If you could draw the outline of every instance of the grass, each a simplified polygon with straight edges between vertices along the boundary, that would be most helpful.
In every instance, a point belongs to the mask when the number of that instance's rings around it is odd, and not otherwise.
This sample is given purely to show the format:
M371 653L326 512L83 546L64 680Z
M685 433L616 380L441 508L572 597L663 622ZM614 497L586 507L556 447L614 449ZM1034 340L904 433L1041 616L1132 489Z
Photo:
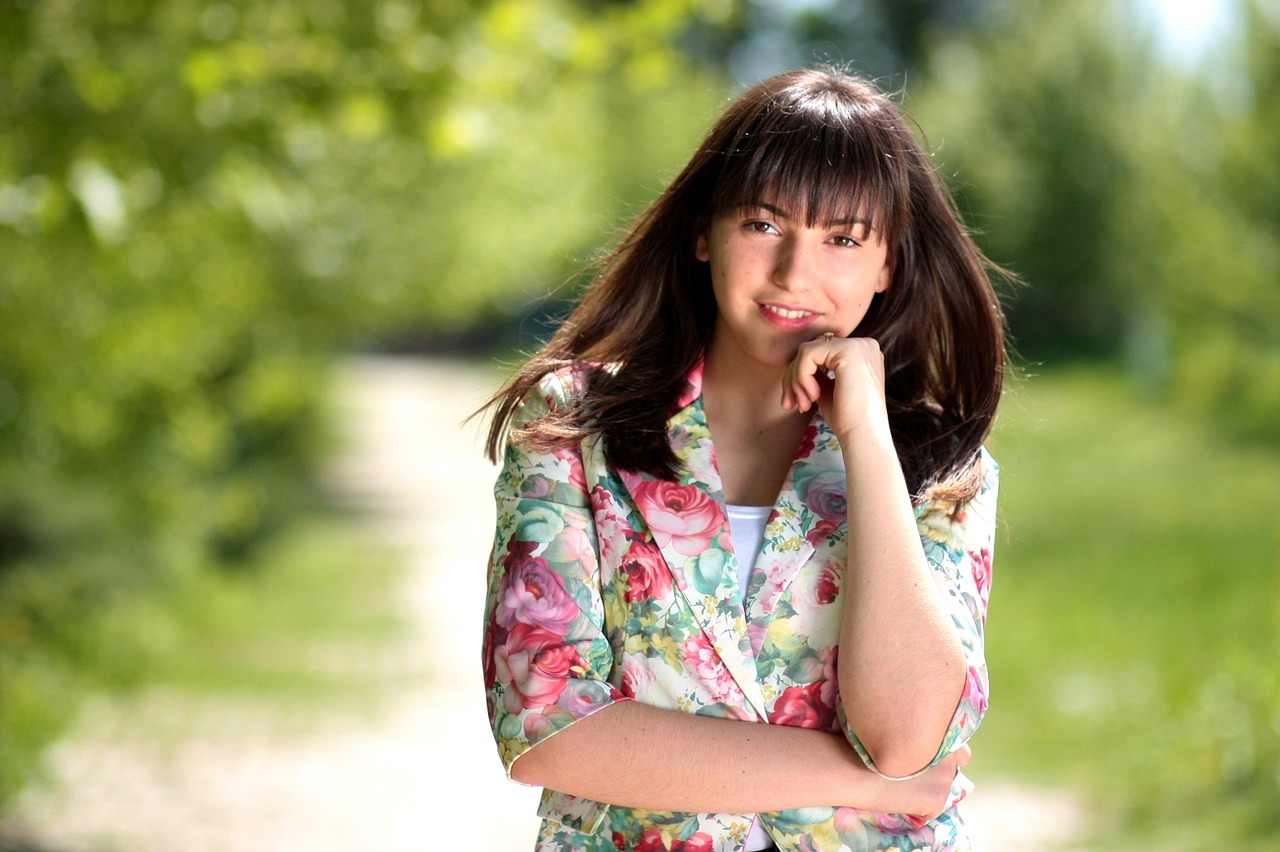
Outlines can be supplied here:
M72 659L29 646L22 653L10 652L4 660L3 779L12 796L20 785L39 777L39 754L46 744L70 725L83 707L103 706L93 698L109 694L114 717L146 716L146 736L181 739L193 713L224 706L240 707L239 715L273 737L288 736L345 713L369 713L422 670L384 665L406 634L407 620L400 615L394 599L404 573L398 557L374 540L355 515L320 509L301 520L235 572L201 570L168 579L163 587L119 597L88 621L67 626L84 652Z
M1205 424L1133 396L1121 377L1104 371L1084 370L1029 379L1009 396L990 447L1002 465L1001 501L1005 527L999 537L987 644L994 688L992 709L976 742L986 766L1039 782L1070 784L1092 792L1096 806L1122 825L1118 835L1097 842L1117 848L1211 848L1233 829L1239 838L1280 837L1274 803L1280 800L1280 691L1273 671L1280 648L1280 458L1273 449L1234 445Z

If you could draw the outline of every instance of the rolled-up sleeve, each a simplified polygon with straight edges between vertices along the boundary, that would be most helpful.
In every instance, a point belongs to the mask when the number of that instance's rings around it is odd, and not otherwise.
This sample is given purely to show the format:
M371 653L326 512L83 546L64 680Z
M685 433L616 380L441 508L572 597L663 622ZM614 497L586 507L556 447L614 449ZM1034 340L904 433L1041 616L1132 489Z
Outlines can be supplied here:
M515 761L529 749L582 718L624 698L608 680L614 654L603 633L603 608L599 586L599 551L581 453L576 450L538 451L509 443L495 486L497 522L489 569L482 657L488 709L498 750L508 776ZM537 420L563 400L564 386L558 376L549 376L524 402L514 421L515 428Z
M968 742L978 727L987 709L989 685L984 647L987 606L991 585L998 488L998 466L984 448L980 454L982 484L975 497L960 507L944 502L927 502L916 509L917 525L926 556L945 609L962 644L967 670L963 692L938 750L933 759L915 774L923 773ZM868 767L875 770L874 762L854 733L841 707L836 711L846 736Z

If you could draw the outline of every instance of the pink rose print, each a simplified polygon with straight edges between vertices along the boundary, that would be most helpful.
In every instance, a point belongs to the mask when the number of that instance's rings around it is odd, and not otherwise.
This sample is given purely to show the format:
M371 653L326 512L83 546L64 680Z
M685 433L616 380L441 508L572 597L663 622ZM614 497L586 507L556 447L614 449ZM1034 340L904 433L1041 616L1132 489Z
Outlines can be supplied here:
M821 696L822 684L818 682L804 687L788 687L777 700L769 718L770 723L821 730L832 730L835 723L834 708L824 703Z
M819 656L823 663L823 680L819 681L820 685L819 695L821 703L834 708L839 703L838 668L838 646L832 646L828 652L819 652Z
M621 682L621 690L624 696L633 698L646 694L654 682L654 675L645 658L636 656L630 658L625 662Z
M847 518L847 485L843 471L823 471L799 480L796 484L797 490L805 504L821 518L837 523Z
M570 468L568 479L568 484L578 491L583 493L587 493L587 488L585 468L581 456L575 452L569 460Z
M986 712L988 701L987 696L984 690L982 672L979 667L969 666L962 700L970 702L976 712L980 714Z
M992 551L985 548L978 551L969 552L972 567L972 571L979 596L984 606L988 605L992 578Z
M614 830L611 838L614 845L620 851L626 849L626 844L625 837L621 832Z
M556 703L573 668L584 668L585 663L575 648L565 644L562 635L542 627L520 623L511 630L504 645L495 649L494 660L498 680L508 686L504 694L504 706L508 713L516 714L525 709L537 709Z
M595 548L591 538L584 529L566 524L564 528L550 545L545 553L552 561L562 564L587 563L594 561Z
M544 559L530 555L536 544L512 540L507 547L509 551L503 562L506 572L501 582L499 623L510 629L522 623L543 627L563 635L567 626L578 615L579 609L568 593L563 580Z
M671 845L667 846L661 829L657 827L650 827L642 833L635 848L636 852L713 852L713 838L705 832L697 832L686 840L673 839Z
M625 594L625 600L629 603L661 598L670 594L672 590L670 571L657 546L647 541L632 541L621 563L621 570L626 574L628 589Z
M839 834L844 835L853 834L862 830L864 810L847 807L838 807L835 812L833 819L834 826Z
M703 633L697 633L684 642L681 648L684 665L695 672L699 681L713 692L713 698L731 705L740 702L742 698L741 689Z
M872 819L875 826L879 831L888 834L909 834L927 824L927 820L922 817L912 815L896 814L874 813Z
M632 495L645 518L655 541L663 548L670 546L685 557L695 555L707 550L708 542L720 532L724 524L723 516L714 501L704 492L692 485L681 485L661 480L644 480L630 484Z

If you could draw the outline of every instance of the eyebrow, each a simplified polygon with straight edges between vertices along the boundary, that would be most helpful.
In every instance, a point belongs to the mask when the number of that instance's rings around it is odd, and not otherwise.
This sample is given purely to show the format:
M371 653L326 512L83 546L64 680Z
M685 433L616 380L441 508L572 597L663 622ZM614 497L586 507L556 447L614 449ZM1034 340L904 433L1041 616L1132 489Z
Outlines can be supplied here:
M744 209L751 209L756 208L763 209L780 218L790 220L794 218L784 210L773 204L761 201L757 201L743 205ZM865 219L855 216L855 217L832 220L822 223L824 227L858 225L869 229L869 224Z

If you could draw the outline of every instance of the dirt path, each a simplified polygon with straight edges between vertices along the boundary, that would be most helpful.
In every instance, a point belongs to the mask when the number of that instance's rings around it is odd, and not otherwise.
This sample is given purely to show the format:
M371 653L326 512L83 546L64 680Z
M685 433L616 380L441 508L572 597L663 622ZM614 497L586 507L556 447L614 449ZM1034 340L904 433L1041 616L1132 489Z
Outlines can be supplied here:
M478 429L459 424L484 398L493 377L473 366L437 361L366 359L348 363L341 388L350 446L332 469L333 487L375 510L381 532L405 553L408 568L402 599L416 629L408 648L388 650L413 676L404 696L370 718L310 719L300 734L266 708L252 704L213 706L158 692L125 703L105 701L87 707L78 724L49 754L53 783L26 793L16 811L39 849L71 852L329 852L461 849L502 852L532 848L537 793L504 780L487 727L478 661L484 563L492 530L490 491L494 470L480 458ZM980 778L968 812L988 851L1067 849L1066 841L1079 832L1080 812L1073 800L1059 793L1008 786ZM447 839L432 834L446 825Z

